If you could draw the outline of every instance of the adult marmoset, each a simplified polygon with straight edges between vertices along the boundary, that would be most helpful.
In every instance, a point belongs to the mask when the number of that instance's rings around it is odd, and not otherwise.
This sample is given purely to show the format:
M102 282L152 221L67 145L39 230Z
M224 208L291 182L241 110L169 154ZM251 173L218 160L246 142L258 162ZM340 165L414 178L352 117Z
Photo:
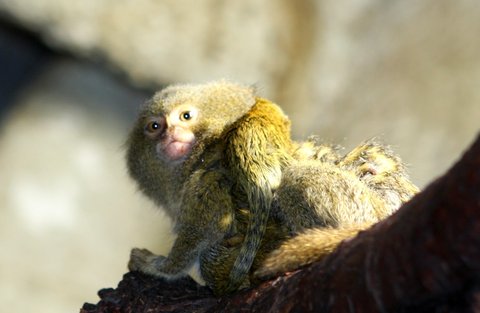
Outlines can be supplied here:
M205 250L223 239L238 238L236 228L235 209L246 206L251 212L247 228L242 233L242 246L222 288L209 284L218 294L235 290L245 281L264 233L273 195L273 189L280 184L281 169L289 163L291 146L288 120L279 107L268 101L254 96L253 89L225 82L219 82L203 85L187 85L170 87L157 94L146 104L128 142L128 163L130 174L139 184L140 188L166 210L175 223L174 229L178 236L168 257L156 256L147 250L133 249L129 268L168 278L174 278L185 273ZM199 264L203 271L214 270L206 264Z

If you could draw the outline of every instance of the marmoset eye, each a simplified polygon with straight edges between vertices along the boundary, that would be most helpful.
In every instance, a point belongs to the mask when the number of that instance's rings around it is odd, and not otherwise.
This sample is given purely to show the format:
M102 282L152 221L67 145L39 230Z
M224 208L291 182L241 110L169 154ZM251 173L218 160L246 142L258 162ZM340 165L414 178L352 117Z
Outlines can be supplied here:
M146 129L149 131L154 132L160 128L160 125L156 122L151 122L148 124L147 125Z
M185 111L184 113L183 111L180 117L180 119L184 121L188 121L188 120L192 119L192 115L190 111Z
M164 127L164 123L162 119L163 118L155 117L154 117L147 119L144 129L145 134L149 136L156 136L162 132Z

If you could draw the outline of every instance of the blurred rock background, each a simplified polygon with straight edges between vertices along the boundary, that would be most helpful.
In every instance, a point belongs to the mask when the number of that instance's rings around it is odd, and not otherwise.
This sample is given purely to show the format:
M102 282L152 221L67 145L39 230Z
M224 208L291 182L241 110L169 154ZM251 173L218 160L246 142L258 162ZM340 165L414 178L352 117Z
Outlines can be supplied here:
M181 82L202 82L219 78L226 78L258 86L262 94L280 104L292 119L295 138L303 138L312 133L350 148L364 139L379 136L392 145L410 165L411 177L421 187L445 171L471 142L480 129L480 2L473 0L422 0L416 1L346 0L255 1L189 0L90 0L73 2L64 0L0 0L0 246L0 302L12 312L64 312L77 310L84 301L95 302L98 288L116 285L126 267L129 249L134 246L148 247L165 254L171 243L169 224L150 202L137 193L125 170L122 146L138 106L155 90L167 84Z

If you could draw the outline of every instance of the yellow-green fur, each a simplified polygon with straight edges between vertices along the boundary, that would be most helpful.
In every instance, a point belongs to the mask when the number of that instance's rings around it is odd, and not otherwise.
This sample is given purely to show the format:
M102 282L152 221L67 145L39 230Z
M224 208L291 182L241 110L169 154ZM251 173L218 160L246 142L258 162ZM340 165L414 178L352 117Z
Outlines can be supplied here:
M131 175L138 181L141 189L163 207L175 222L175 230L178 236L168 257L155 257L144 250L132 250L130 269L138 269L154 275L170 278L183 274L192 261L206 249L222 239L236 235L235 206L244 204L250 212L247 226L242 234L243 240L236 261L228 271L230 275L222 289L206 281L218 294L235 290L245 282L264 233L273 195L273 190L280 184L282 168L287 164L290 157L290 123L279 107L266 100L254 97L252 89L226 82L169 87L153 97L146 105L129 141L128 162ZM189 102L199 108L201 117L194 130L197 142L191 154L181 165L167 164L157 157L152 143L141 136L142 126L148 116L167 115L178 106ZM199 264L204 272L212 271L207 264Z
M178 236L168 257L156 256L147 250L133 249L128 268L171 279L181 276L198 260L203 278L216 294L223 294L247 286L259 278L285 270L290 270L318 259L329 253L341 240L351 237L360 230L387 216L416 192L416 187L410 182L400 159L386 147L374 141L363 143L342 157L335 146L320 144L313 138L304 142L292 142L290 138L290 122L280 108L267 100L257 97L251 88L222 81L201 85L182 85L169 87L154 96L143 109L129 139L127 156L129 172L138 183L141 190L163 208L175 223L175 230ZM190 155L182 162L167 162L158 157L155 144L143 134L146 119L151 116L166 115L179 105L186 103L195 104L200 110L200 121L194 128L196 142Z
M240 187L242 193L246 194L250 216L244 239L234 264L231 269L228 281L229 283L225 291L232 291L236 289L244 282L247 277L264 235L273 199L273 193L280 183L282 175L282 170L290 163L293 146L290 137L290 122L278 106L265 99L257 98L256 103L249 112L232 125L231 129L227 131L225 138L226 148L227 166L231 171Z
M169 279L174 279L185 274L194 264L203 250L235 232L233 184L230 173L225 169L224 158L225 145L220 139L226 128L248 112L255 102L252 90L239 85L222 81L203 85L186 85L169 87L158 93L146 103L128 140L127 162L130 175L137 181L141 190L163 208L173 221L177 238L170 253L167 257L153 255L149 251L137 249L132 250L129 268ZM181 162L169 162L160 157L156 149L157 142L144 135L145 124L149 117L167 115L177 106L184 103L195 103L201 110L200 122L192 129L196 137L196 142L189 157Z

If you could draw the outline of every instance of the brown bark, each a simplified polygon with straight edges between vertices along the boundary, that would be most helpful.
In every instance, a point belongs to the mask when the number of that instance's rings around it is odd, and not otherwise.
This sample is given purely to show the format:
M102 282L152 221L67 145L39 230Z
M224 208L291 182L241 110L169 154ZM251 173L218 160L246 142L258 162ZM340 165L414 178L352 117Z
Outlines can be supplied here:
M266 282L254 288L241 291L233 295L216 299L207 288L197 286L193 281L186 279L179 282L167 282L135 273L127 273L116 289L106 289L99 292L101 300L97 305L85 304L80 312L307 312L480 312L480 136L455 166L405 205L394 215L342 245L327 258L297 271Z

